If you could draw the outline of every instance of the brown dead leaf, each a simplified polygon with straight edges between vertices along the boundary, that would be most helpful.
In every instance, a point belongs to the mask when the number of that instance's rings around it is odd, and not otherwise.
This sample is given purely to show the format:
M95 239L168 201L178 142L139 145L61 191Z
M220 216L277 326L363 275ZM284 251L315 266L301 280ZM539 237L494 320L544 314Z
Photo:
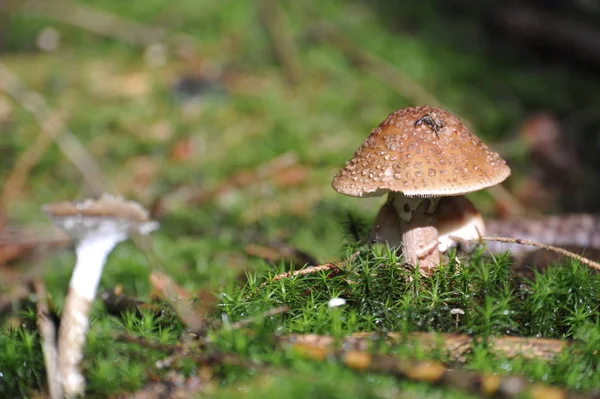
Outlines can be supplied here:
M149 277L149 281L153 289L151 296L154 298L163 299L169 299L169 296L174 295L176 300L184 300L188 301L192 299L192 294L190 293L181 286L175 282L166 274L159 272L152 272Z

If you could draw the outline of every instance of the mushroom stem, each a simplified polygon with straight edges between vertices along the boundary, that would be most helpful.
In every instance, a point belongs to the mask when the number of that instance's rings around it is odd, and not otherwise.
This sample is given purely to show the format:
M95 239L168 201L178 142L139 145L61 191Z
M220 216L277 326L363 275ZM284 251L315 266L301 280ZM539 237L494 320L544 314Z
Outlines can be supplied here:
M108 233L104 232L88 236L84 238L77 244L76 251L77 259L70 282L69 287L83 297L91 301L95 298L96 293L100 280L102 272L108 256L117 244L127 239L127 235L122 232L115 231Z
M117 232L108 235L104 233L83 238L78 244L76 248L77 261L70 281L69 288L61 318L58 345L58 368L65 396L69 398L84 395L85 381L79 369L79 364L83 357L83 348L89 324L89 311L97 290L104 265L109 254L119 242L124 241L127 237L125 233Z
M437 220L435 211L429 212L430 207L438 205L436 199L422 199L418 206L412 211L411 220L401 224L402 242L402 250L404 261L414 266L418 266L420 270L425 271L438 267L440 263L440 253L438 247L438 231L436 226ZM435 201L435 205L430 204Z
M63 311L59 333L59 344L58 367L65 397L70 398L84 395L85 387L85 380L79 369L79 364L83 357L83 348L89 324L88 317L92 301L88 300L80 295L72 289L69 289Z
M370 243L379 243L386 244L391 248L400 248L402 241L402 232L400 226L401 222L394 207L390 201L386 201L380 209L377 215L372 229L370 235Z

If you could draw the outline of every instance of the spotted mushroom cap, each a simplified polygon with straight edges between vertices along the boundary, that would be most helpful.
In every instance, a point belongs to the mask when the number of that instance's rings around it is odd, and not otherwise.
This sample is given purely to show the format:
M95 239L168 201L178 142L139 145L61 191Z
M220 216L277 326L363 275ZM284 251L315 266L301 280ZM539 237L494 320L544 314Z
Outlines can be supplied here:
M332 182L333 188L341 194L360 197L367 196L379 196L389 191L401 192L408 197L429 197L461 195L495 185L506 179L510 174L510 169L504 160L477 137L453 114L443 109L425 105L400 109L389 115L371 134L334 178Z

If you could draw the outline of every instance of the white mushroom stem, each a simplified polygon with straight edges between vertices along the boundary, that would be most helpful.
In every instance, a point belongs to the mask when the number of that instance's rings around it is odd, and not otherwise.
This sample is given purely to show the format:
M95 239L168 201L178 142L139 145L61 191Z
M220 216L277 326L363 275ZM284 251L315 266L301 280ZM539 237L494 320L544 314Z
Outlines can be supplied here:
M59 335L58 347L59 351L58 358L58 368L64 391L65 397L74 397L84 395L85 381L79 369L79 364L83 357L83 348L89 324L89 311L97 290L104 265L109 254L119 242L124 241L128 236L123 232L115 231L108 234L104 231L88 236L80 240L76 248L77 261L70 282L69 289L62 314Z
M371 231L370 240L373 243L381 243L386 244L391 248L400 248L402 242L401 221L393 205L388 201L383 204L378 213Z
M402 238L402 250L404 261L412 265L417 266L420 270L425 271L438 267L440 263L440 254L438 248L438 240L437 221L436 214L439 198L409 198L398 192L389 192L388 201L393 205L402 223L400 223Z

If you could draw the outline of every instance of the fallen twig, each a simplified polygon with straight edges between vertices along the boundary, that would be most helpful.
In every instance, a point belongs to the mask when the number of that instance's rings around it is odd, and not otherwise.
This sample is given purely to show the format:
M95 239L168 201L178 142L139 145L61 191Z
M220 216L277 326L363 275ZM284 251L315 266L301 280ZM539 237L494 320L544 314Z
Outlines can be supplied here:
M51 399L61 399L63 396L58 367L57 329L56 325L52 319L47 304L47 295L44 283L40 280L33 280L32 285L37 297L37 323L40 335L42 349L46 371L49 394Z
M328 263L321 265L313 266L309 266L305 268L296 271L290 272L285 272L277 275L273 277L270 282L280 281L279 280L316 273L329 270L335 271L339 271L339 265L334 263Z
M289 278L331 270L333 272L339 272L343 266L355 260L361 252L355 252L346 259L341 262L337 263L329 263L321 265L313 266L309 266L299 270L282 273L275 276L267 281L264 282L248 295L248 299L253 296L267 285L273 282L288 278Z
M536 399L556 398L569 399L598 398L594 393L588 394L571 391L538 383L531 383L523 376L502 376L448 368L438 361L416 361L404 359L389 355L376 355L361 351L352 350L348 351L335 351L297 344L293 348L299 354L313 360L322 361L334 356L343 364L353 370L360 372L372 372L392 375L397 378L455 388L462 391L477 393L483 396L499 397L509 399L526 396Z
M339 270L340 266L345 265L355 260L361 252L355 252L349 257L340 263L329 263L321 265L314 266L310 266L300 270L289 272L282 273L273 277L270 282L274 282L282 279L315 273L326 270Z
M12 169L5 181L0 201L0 205L5 207L22 192L30 172L36 165L43 154L48 148L52 141L52 135L47 132L42 131L37 137L35 141L24 151L14 164ZM51 115L48 119L54 125L59 124L59 117L55 115Z
M562 248L534 241L523 239L518 239L507 237L493 237L483 236L475 240L465 240L459 237L450 237L455 241L463 243L473 243L489 241L504 243L508 243L531 246L554 252L573 259L594 269L600 270L600 263L594 261L582 256Z
M391 332L382 334L367 332L357 333L343 339L341 343L331 336L310 334L299 334L281 337L279 342L291 342L295 344L307 345L317 349L334 349L337 343L347 350L367 351L376 340L393 345L403 344L416 345L428 350L442 349L454 360L460 362L466 361L466 354L470 352L475 344L482 342L482 339L464 334L422 333L420 332L405 334ZM489 338L485 341L491 352L510 358L520 356L530 359L540 359L549 360L555 357L568 347L568 342L560 340L524 337L498 336Z
M331 28L321 25L314 28L315 36L319 39L328 43L342 51L347 58L353 61L358 68L377 77L403 97L413 104L428 104L434 106L438 106L442 104L436 97L402 71L374 55L359 47L340 32Z
M514 217L518 217L522 216L526 214L539 214L539 212L535 210L531 210L522 204L519 199L503 186L500 184L495 186L489 187L487 191L492 197L496 203L500 205L504 208L505 212Z
M45 133L49 135L56 143L67 159L69 159L78 169L94 193L98 195L103 192L110 191L109 186L99 166L78 139L56 118L51 117L52 113L41 95L33 91L27 89L16 75L11 72L6 66L0 63L0 90L11 98L18 104L30 113Z
M288 31L287 31L283 13L278 0L262 0L260 3L260 13L261 21L269 37L272 49L277 59L281 65L284 77L290 85L296 85L300 80L300 65L294 40L290 36Z
M339 356L341 362L351 369L361 372L374 372L388 374L404 379L455 388L463 391L472 392L485 396L498 397L509 399L528 396L534 399L561 398L565 399L576 398L595 398L594 394L587 395L568 391L567 390L538 383L532 383L522 376L504 376L447 368L442 363L434 361L411 361L402 359L389 355L372 355L364 352L350 351Z
M109 37L132 45L143 46L149 46L156 43L164 43L174 45L177 50L182 49L188 50L198 41L192 36L181 33L172 33L163 28L149 26L91 7L70 1L59 1L50 3L40 0L29 0L24 2L15 1L10 4L14 7L6 7L7 11L16 11L30 14L34 14L66 24L74 26L101 36Z

